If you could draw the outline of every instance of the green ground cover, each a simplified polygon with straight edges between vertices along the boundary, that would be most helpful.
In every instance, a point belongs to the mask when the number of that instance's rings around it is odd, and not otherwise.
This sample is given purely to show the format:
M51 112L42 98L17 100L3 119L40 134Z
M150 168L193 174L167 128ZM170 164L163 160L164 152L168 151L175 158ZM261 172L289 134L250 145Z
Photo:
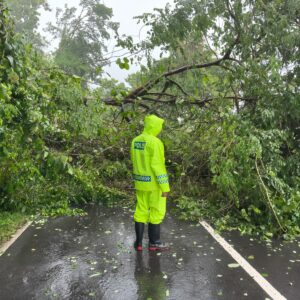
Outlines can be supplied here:
M0 245L9 240L15 232L18 229L22 226L29 220L29 216L16 212L0 212Z

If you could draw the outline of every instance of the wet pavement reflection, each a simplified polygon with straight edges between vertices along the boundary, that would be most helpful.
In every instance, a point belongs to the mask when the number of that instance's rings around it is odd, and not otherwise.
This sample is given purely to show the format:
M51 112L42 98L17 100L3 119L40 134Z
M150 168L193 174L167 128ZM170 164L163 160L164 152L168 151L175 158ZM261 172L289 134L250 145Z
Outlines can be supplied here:
M162 227L162 238L171 244L171 251L159 253L144 251L137 254L132 247L134 240L134 225L132 219L132 212L129 207L114 209L106 208L101 205L92 205L87 208L88 216L79 217L63 217L34 223L0 258L0 300L55 299L135 299L147 300L176 299L247 299L264 300L268 297L255 282L240 268L228 268L234 261L209 235L200 225L181 221L169 213ZM145 238L145 249L147 245L147 238Z
M161 270L160 259L161 261L161 256L157 256L156 253L149 253L148 258L140 252L136 253L135 272L134 274L138 289L137 292L139 299L150 299L148 298L157 299L166 299L168 293L167 286L165 279L167 275L164 275Z

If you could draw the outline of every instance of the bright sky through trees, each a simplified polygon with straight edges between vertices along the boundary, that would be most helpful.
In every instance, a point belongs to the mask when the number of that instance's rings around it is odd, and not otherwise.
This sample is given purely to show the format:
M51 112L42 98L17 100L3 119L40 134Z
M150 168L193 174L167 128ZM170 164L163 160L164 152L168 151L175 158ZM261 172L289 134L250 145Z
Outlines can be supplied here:
M145 36L146 29L140 25L138 25L134 17L153 10L155 8L163 8L168 3L172 3L174 0L159 0L143 1L129 0L125 1L117 0L111 0L103 2L106 6L112 8L114 16L112 20L120 23L119 33L121 34L132 35L135 40L137 41ZM66 3L69 6L78 6L80 0L47 0L52 11L48 12L43 11L40 18L41 30L45 28L48 22L55 22L56 7L63 8ZM134 72L138 70L139 66L131 66L130 70L121 70L114 62L111 66L106 68L106 70L112 77L122 81L127 77L128 73ZM110 53L114 48L114 39L112 38L108 48ZM49 49L52 50L57 46L57 41L51 41ZM44 35L49 33L42 32ZM48 36L49 40L52 37Z

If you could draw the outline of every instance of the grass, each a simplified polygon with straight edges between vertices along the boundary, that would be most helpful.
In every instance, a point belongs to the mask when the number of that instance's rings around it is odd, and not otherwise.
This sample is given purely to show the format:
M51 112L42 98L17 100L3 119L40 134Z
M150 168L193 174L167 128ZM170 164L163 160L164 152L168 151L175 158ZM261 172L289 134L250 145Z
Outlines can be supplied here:
M21 213L15 212L1 212L0 210L0 245L2 244L11 238L11 237L16 231L18 229L23 225L24 225L29 218L28 216Z

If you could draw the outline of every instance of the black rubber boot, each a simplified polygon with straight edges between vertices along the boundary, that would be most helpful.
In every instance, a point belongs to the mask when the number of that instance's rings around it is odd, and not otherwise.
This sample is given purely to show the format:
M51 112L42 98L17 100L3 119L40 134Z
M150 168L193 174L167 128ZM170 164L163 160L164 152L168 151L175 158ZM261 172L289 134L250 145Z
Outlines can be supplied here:
M135 250L140 251L142 251L142 244L144 229L144 223L136 222L135 223L136 240L134 244L134 246Z
M153 224L149 223L148 226L149 244L149 251L160 251L169 250L169 245L160 241L160 224Z

